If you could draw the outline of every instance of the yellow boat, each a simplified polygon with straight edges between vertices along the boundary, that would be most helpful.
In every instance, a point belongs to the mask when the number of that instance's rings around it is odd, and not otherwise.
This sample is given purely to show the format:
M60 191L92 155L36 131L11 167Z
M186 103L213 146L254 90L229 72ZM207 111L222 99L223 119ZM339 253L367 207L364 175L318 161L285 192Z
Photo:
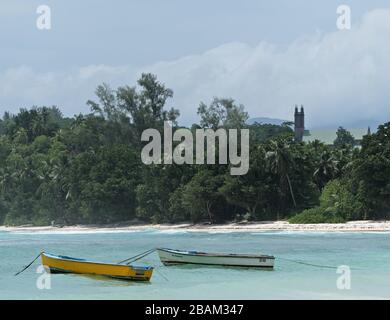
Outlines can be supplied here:
M149 281L152 276L153 271L153 267L143 267L127 265L114 264L110 264L97 262L93 262L82 259L75 258L50 254L42 252L41 255L42 265L48 268L51 273L68 273L85 274L100 275L115 278L126 280L145 281Z

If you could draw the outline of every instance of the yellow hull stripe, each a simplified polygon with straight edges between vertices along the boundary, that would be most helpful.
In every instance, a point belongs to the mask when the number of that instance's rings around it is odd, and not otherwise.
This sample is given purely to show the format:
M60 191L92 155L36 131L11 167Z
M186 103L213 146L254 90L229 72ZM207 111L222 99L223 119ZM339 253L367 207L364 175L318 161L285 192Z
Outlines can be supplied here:
M112 277L115 277L132 280L142 280L146 281L150 280L153 272L152 268L148 269L144 268L136 268L131 266L101 263L96 263L92 262L63 259L46 255L47 254L43 253L41 255L42 264L50 269L50 267L53 271L62 272L84 274L100 275Z

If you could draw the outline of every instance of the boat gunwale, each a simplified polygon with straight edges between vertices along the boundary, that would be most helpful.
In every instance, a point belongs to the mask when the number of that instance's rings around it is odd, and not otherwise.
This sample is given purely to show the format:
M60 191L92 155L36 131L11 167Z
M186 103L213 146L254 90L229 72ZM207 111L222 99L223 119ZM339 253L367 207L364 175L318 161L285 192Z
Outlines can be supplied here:
M247 265L227 264L215 264L211 263L191 262L171 261L166 260L162 262L164 263L163 264L168 266L181 265L201 265L212 266L219 267L217 266L230 267L244 268L253 269L274 269L274 265L267 265L263 266L259 265Z
M63 257L55 255L48 253L42 252L41 255L43 255L49 258L57 260L67 261L77 263L97 264L100 265L115 267L127 267L134 270L141 270L139 269L146 270L152 270L155 269L151 266L136 266L130 265L114 264L99 262L90 261L86 260L82 260L75 258L67 257Z
M263 258L268 259L275 260L275 256L265 255L261 255L239 254L235 254L213 253L208 253L198 252L182 251L173 249L165 248L157 248L157 251L161 251L166 252L173 254L180 254L189 256L204 257L215 257L236 258L243 258L256 259Z

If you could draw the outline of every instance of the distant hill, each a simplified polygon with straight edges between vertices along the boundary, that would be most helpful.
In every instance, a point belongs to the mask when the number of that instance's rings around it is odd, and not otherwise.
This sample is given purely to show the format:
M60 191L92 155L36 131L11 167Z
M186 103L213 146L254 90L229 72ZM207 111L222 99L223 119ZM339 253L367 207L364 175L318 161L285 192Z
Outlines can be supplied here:
M284 122L288 122L290 120L285 120L273 118L261 117L257 117L259 118L252 118L247 121L248 124L251 125L257 122L257 123L262 124L263 124L282 125Z
M337 131L337 128L341 126L349 130L356 129L363 129L367 130L368 127L370 127L372 132L376 132L377 127L385 122L390 120L381 120L383 121L372 119L365 119L367 120L353 121L343 121L345 122L339 121L335 121L333 125L310 125L310 123L306 123L306 129L311 130L330 130ZM247 124L251 125L255 123L263 124L280 125L286 122L293 122L293 120L286 120L274 118L262 117L258 117L254 118L250 118L247 122Z
M345 122L339 121L335 122L333 125L329 125L321 126L322 125L308 127L308 129L312 130L323 130L336 129L341 126L347 129L362 129L362 128L366 129L370 127L372 132L376 132L377 127L385 122L389 121L390 120L385 120L365 119L367 120L349 121L343 121Z

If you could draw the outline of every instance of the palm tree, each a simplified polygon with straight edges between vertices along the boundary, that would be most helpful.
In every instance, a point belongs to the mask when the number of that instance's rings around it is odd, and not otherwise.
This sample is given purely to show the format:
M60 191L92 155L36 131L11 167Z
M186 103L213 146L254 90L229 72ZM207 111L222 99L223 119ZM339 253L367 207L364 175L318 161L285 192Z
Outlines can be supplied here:
M320 190L325 186L327 182L334 178L338 171L338 162L332 153L326 150L324 150L319 156L316 164L316 168L313 174L314 179L315 179Z
M308 144L311 149L316 153L319 152L325 148L325 145L317 139L313 141Z
M269 166L271 172L279 176L280 180L280 185L282 189L285 189L286 183L287 185L295 208L297 206L289 173L294 166L294 162L290 148L290 144L285 140L270 140L270 148L271 150L266 153L266 159Z

